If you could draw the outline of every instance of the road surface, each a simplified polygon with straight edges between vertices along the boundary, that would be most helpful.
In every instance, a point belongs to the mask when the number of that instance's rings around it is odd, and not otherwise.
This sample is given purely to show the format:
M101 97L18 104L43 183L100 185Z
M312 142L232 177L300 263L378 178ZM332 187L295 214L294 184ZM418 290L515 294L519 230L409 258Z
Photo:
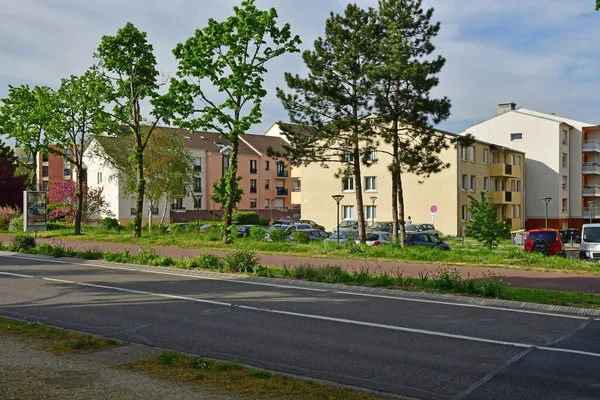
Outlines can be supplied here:
M36 321L89 333L225 360L235 358L249 365L420 399L600 399L600 322L585 317L526 311L511 310L427 300L409 299L362 294L350 288L346 291L310 286L299 288L278 280L265 284L178 274L112 268L105 264L85 265L56 260L40 260L27 256L11 257L0 255L0 315Z

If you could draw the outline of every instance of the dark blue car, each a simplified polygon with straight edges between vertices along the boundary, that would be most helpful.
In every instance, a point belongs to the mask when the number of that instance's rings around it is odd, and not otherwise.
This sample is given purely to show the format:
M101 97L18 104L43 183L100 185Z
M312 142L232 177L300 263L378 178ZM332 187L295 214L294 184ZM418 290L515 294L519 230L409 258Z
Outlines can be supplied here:
M450 246L444 242L435 235L427 233L420 234L408 234L406 237L406 246L424 246L433 247L437 248L441 250L449 250Z

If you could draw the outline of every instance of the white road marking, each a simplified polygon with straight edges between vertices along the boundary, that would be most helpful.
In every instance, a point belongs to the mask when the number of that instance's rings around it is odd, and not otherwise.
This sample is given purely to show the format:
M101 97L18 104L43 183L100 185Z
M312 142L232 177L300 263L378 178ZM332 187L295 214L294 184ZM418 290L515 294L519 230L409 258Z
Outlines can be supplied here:
M0 272L0 275L15 276L15 277L28 278L33 278L33 276L21 274L5 272Z
M504 341L434 331L383 324L318 315L293 312L259 307L247 306L190 297L143 291L112 286L84 283L73 281L49 278L41 278L47 281L98 288L136 294L181 300L227 307L233 307L246 310L268 313L339 323L383 329L411 333L469 341L490 344L521 348L533 348L548 351L575 354L596 357L600 358L600 354L589 352L568 349L537 346L532 344Z
M453 302L449 302L438 300L434 300L402 297L379 295L364 293L357 293L341 291L335 291L334 293L353 296L357 296L377 298L404 301L426 303L463 307L489 309L517 313L532 314L546 316L583 320L587 320L591 317L562 314L557 314L549 312L536 311L489 306L473 304Z

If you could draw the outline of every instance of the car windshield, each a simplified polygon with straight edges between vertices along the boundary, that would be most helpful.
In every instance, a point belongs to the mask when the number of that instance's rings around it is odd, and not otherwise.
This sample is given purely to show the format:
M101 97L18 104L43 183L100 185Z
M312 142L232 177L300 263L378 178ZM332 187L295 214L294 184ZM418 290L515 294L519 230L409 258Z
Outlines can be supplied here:
M585 242L592 243L600 243L600 227L585 227L583 230L583 239Z
M544 240L548 242L552 242L556 241L556 232L552 231L542 231L538 232L530 232L529 236L529 240Z
M418 227L420 226L411 224L410 225L406 225L406 231L409 231L414 232L418 231Z
M337 232L332 234L330 237L330 238L335 239L337 239L339 235L340 240L341 239L347 239L351 232L349 231L342 231L338 233Z
M366 236L366 240L369 241L375 241L379 239L379 234L367 233Z
M372 231L373 230L386 230L390 229L391 225L390 223L376 223L371 226Z
M338 226L341 228L352 228L354 225L354 221L344 221Z

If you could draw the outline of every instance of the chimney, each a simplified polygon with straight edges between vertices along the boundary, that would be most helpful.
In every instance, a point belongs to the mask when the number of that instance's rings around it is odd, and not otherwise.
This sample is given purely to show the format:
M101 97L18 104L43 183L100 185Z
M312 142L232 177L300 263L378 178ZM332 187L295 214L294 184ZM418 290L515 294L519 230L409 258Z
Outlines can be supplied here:
M516 108L516 103L512 102L507 102L509 103L498 103L498 115L511 111L515 110Z

